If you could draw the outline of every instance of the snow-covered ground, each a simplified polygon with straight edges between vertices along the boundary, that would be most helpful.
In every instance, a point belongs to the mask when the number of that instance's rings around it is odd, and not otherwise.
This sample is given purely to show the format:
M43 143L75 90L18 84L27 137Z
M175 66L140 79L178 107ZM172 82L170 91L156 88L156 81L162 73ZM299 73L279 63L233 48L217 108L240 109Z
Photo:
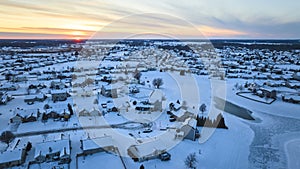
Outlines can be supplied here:
M9 119L13 117L15 108L31 109L35 108L43 109L45 104L56 105L49 97L43 102L36 102L32 105L27 105L24 100L28 82L19 82L20 90L8 92L13 95L14 99L5 105L1 105L0 114L0 131L9 130L13 131L18 137L6 147L5 143L0 145L0 150L21 148L29 141L33 143L33 148L29 151L25 164L17 168L25 168L29 161L33 161L35 145L41 142L63 139L70 139L72 148L70 168L123 168L122 159L126 168L139 168L142 164L146 168L185 168L184 160L190 153L196 153L197 168L285 168L300 168L300 164L298 158L300 154L299 148L300 140L300 108L299 104L286 103L279 99L270 104L265 104L242 97L236 94L239 90L235 84L243 85L245 81L263 83L263 80L247 80L238 78L232 79L219 80L208 75L197 75L186 72L182 75L177 71L166 72L152 71L142 72L141 81L146 83L144 85L136 84L140 89L140 93L130 95L123 90L118 98L110 98L100 94L102 84L107 86L107 82L101 82L97 85L92 84L84 88L78 87L68 88L72 96L65 101L59 103L65 106L69 103L74 106L75 114L67 121L59 121L51 119L43 123L40 118L35 122L22 123L18 125L9 123ZM205 104L208 109L201 114L214 119L219 113L223 114L228 129L222 129L198 127L201 137L195 141L175 139L182 122L171 122L169 116L166 111L170 102L178 101L186 107L188 111L197 114L201 104ZM150 142L156 145L162 145L166 147L166 151L171 154L171 161L162 161L155 159L142 162L134 162L128 155L128 146L137 145ZM115 154L103 152L81 157L75 157L82 152L80 140L99 137L111 136L122 157ZM133 102L148 99L153 91L160 91L163 95L163 111L146 112L136 111ZM231 103L249 109L256 120L246 120L233 115L229 110L225 111L221 107L216 108L215 95ZM101 116L79 116L79 112L84 109L89 110L98 109L104 103L112 103L118 107L125 103L131 106L128 111L110 112ZM70 66L82 69L95 68L99 66L100 61L78 61L39 68L36 70L58 70ZM101 66L127 67L131 72L140 63L128 59L123 65L116 62L106 60L101 62ZM115 77L126 79L121 84L124 88L128 88L133 73L125 74L122 67L110 73ZM92 69L78 73L78 78L73 83L80 83L89 78L94 79L96 70ZM149 66L155 62L154 54L152 60L145 61L140 52L136 52L138 59L145 65ZM30 168L50 168L57 165L56 163L44 163L40 165L31 165ZM164 83L158 90L152 84L153 78L162 78ZM284 87L277 87L278 91L295 92L295 90ZM150 153L156 147L145 147ZM181 71L185 66L174 67ZM144 133L145 128L152 130L148 133ZM277 65L281 68L288 68L289 66ZM43 81L48 86L50 81ZM49 90L44 90L50 97ZM182 110L174 113L181 114ZM257 98L264 102L264 98ZM180 60L173 62L179 64ZM292 66L298 69L299 66ZM167 53L167 57L172 56ZM39 80L33 78L35 82Z

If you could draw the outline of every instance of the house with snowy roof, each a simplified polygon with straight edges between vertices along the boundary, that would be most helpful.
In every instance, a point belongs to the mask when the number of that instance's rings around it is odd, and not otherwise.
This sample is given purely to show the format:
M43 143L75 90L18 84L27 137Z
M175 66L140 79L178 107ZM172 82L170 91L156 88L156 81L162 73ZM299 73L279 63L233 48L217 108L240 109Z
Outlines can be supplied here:
M187 118L182 124L181 128L180 126L180 131L181 131L185 134L183 135L184 139L188 139L194 141L196 140L197 136L199 133L199 131L197 129L197 120L193 118Z
M104 137L89 138L88 138L84 140L80 140L81 145L80 147L82 151L83 152L79 155L87 155L102 152L116 152L117 148L114 144L114 141L111 136L102 136Z
M270 98L276 99L277 95L277 91L273 88L269 87L265 86L267 87L260 87L259 90L262 91L262 95L267 97Z
M14 114L14 115L11 119L10 117L10 122L13 123L18 123L22 122L23 123L37 121L37 117L38 118L40 113L39 109L25 109L27 110L21 109L15 109Z
M300 88L300 84L299 81L293 80L289 80L291 81L286 81L286 85L285 83L286 87L293 89L297 89Z
M79 116L101 116L102 114L100 111L95 108L91 109L89 112L89 110L83 109L78 112Z
M64 89L66 87L65 83L60 80L53 80L52 82L51 80L50 87L52 89L57 89L55 90Z
M16 150L12 150L3 152L0 153L0 168L9 168L11 167L20 165L24 163L26 157L26 153L25 149L14 149Z
M18 76L14 76L12 80L14 82L22 82L27 81L27 76L23 75L16 75Z
M118 96L118 89L121 87L118 85L102 85L100 93L104 96L107 97L117 98Z
M299 105L300 101L300 95L283 95L282 98L283 101L293 103L298 103Z
M19 85L15 84L14 84L4 83L6 84L1 84L0 87L0 91L14 91L18 89L19 89Z
M168 145L163 144L163 142L158 143L157 141L149 141L151 142L146 142L136 145L131 145L127 150L128 155L135 161L142 162L148 160L155 159L159 158L159 155L164 153L167 152Z
M64 101L68 99L66 98L70 96L69 95L67 91L65 90L53 90L51 92L52 100L53 102L60 101Z
M64 108L58 107L59 108L54 107L54 108L47 109L44 114L45 114L45 116L47 119L50 118L56 119L61 118L59 119L67 120L71 117L71 113L67 107L62 107Z
M7 94L7 92L1 92L0 90L0 104L5 104L12 99L11 95Z
M38 143L35 145L35 152L34 156L35 162L42 163L44 162L57 161L60 163L68 163L71 161L70 154L71 156L71 151L70 140L53 140L55 141L51 141Z
M24 101L25 102L28 104L32 104L37 101L39 102L43 102L47 97L45 94L41 93L33 95L29 95L25 96Z
M181 108L182 107L179 101L179 100L176 102L170 102L169 105L169 109L172 111L179 111Z

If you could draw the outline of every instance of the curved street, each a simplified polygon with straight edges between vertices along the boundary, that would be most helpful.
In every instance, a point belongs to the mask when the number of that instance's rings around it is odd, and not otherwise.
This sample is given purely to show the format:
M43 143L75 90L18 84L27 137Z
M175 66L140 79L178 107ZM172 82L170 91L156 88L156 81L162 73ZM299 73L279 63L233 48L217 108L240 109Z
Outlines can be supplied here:
M114 128L124 129L133 130L145 128L149 126L150 125L146 123L128 122L123 122L125 123L113 124L109 125L93 126L89 126L73 127L58 129L45 130L41 131L36 131L19 133L15 133L15 136L18 137L24 137L37 135L46 134L58 133L62 132L78 130L91 129L97 129Z

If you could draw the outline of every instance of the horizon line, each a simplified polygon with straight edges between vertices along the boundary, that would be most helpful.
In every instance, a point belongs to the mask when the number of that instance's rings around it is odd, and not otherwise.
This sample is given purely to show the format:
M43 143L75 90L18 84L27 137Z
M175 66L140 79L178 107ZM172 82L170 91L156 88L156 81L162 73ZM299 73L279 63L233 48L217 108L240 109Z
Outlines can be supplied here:
M81 39L63 38L0 38L0 40L56 40L75 41L80 41L105 40L299 40L300 42L300 38L176 38L178 39L172 38L126 38L106 38L100 39L102 38L92 39Z

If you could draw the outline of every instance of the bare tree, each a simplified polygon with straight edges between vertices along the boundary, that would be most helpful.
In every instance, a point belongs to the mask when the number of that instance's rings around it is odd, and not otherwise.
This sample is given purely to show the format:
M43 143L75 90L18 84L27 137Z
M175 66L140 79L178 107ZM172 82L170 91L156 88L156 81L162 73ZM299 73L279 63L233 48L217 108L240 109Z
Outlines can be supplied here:
M206 105L203 103L199 108L199 109L202 113L203 114L206 110Z
M196 165L198 162L196 158L196 153L192 153L190 154L189 154L186 158L184 162L187 168L192 169L196 169Z
M9 144L15 137L15 135L10 131L6 131L2 132L2 133L0 137L0 141L5 142L3 143Z
M157 78L153 79L152 83L155 87L159 89L161 85L162 87L163 83L163 82L162 78Z
M142 75L140 71L136 70L134 73L133 77L138 80L139 84L140 83L140 79Z
M85 85L88 86L94 83L94 80L90 78L87 78L84 82Z

